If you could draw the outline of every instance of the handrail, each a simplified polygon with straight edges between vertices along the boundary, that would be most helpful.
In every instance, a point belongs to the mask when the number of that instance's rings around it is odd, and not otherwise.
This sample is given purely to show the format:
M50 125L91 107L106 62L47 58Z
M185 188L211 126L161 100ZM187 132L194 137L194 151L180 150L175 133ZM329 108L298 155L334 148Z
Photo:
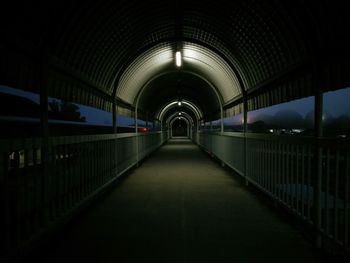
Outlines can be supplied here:
M0 140L0 218L1 222L0 249L0 261L16 254L20 254L35 241L39 234L50 230L58 222L83 206L94 196L116 181L124 173L136 165L144 158L163 144L168 138L167 131L157 132L118 134L107 134L72 136L48 137L48 143L44 144L44 138L21 138L5 140Z
M345 250L350 251L350 197L350 140L342 138L316 138L312 137L246 133L228 133L200 132L196 142L209 153L234 170L247 181L272 198L274 202L280 204L303 220L307 224L311 224L316 230L317 237L321 236L332 241ZM316 173L316 166L321 171Z

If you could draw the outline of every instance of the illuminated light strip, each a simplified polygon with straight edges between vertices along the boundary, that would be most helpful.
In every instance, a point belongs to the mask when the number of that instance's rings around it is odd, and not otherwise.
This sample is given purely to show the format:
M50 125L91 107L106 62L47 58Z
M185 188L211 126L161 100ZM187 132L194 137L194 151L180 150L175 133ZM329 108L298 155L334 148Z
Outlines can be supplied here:
M176 65L177 67L181 67L182 62L181 53L182 52L178 51L176 53Z
M171 125L169 127L173 128L172 127L174 122L178 119L183 119L186 123L189 129L190 125L189 121L185 118L183 117L177 117L173 119L172 119L169 124Z
M173 64L177 55L180 59L181 64L188 63L192 72L196 72L201 76L206 76L207 81L216 87L222 99L222 103L226 103L233 99L237 96L241 94L241 87L238 78L226 61L213 51L205 47L198 44L188 42L184 42L181 51L174 57L174 49L170 42L165 42L154 46L142 53L130 62L128 66L121 75L117 82L116 92L115 96L127 102L133 104L141 90L149 80L158 75Z
M182 112L182 116L180 116L180 118L184 118L189 121L190 121L193 126L194 124L193 118L190 115L185 112ZM166 122L169 127L169 122L170 122L174 119L179 118L178 112L177 112L173 114L167 119L167 121Z
M181 103L187 106L193 111L198 119L200 119L203 115L200 109L196 106L190 102L183 100L182 99ZM173 106L176 104L178 105L179 101L174 101L168 104L162 109L158 115L159 116L158 119L161 120L166 112Z

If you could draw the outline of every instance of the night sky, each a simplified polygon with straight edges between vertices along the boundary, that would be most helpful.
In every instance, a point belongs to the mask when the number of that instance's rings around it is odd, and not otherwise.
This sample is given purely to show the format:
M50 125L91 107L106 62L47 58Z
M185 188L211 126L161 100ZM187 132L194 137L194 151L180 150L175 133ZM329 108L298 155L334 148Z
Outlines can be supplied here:
M259 115L263 114L266 115L274 115L278 112L284 110L292 110L298 113L304 117L308 112L313 111L314 97L308 97L306 98L300 99L293 101L249 112L248 115L248 121L251 122L257 119ZM350 88L324 93L324 112L334 117L338 117L342 115L350 115ZM79 105L81 114L86 117L87 123L105 125L111 125L112 121L112 113L107 112L82 105ZM39 95L33 93L11 88L4 86L0 86L0 92L11 94L13 95L25 97L39 104ZM130 118L122 116L118 116L117 122L122 126L127 126L134 125L133 120ZM228 121L235 124L241 121L242 117L242 113L240 115L227 118L225 123Z

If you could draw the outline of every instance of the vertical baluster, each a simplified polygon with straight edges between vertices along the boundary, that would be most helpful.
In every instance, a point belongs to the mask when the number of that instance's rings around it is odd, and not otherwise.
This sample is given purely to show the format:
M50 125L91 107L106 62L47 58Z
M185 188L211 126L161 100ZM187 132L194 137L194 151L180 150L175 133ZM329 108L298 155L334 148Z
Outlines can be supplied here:
M267 172L268 166L268 158L267 145L267 141L264 140L263 143L263 157L262 162L263 180L263 188L268 191L268 170Z
M295 194L296 206L296 210L299 215L301 215L300 210L300 190L301 192L300 185L301 187L300 178L300 160L299 162L300 156L300 149L299 145L296 145L295 150L295 159L296 157L295 166Z
M83 183L84 187L83 188L83 192L82 199L83 199L88 195L89 191L89 177L91 168L90 153L91 146L91 142L87 142L85 150L83 154L84 155L85 165L85 170L83 176Z
M45 164L41 166L45 168L44 172L41 176L41 186L44 190L45 194L45 205L46 223L50 222L49 221L54 219L56 208L54 200L55 188L54 189L55 184L54 179L55 181L55 175L52 173L55 173L55 166L54 168L55 162L55 157L53 147L49 142L48 144L47 142L45 151L40 150L46 155L42 157L45 159Z
M74 206L76 202L77 192L77 183L76 181L79 175L79 172L77 168L79 167L79 157L77 153L77 148L79 147L80 143L75 143L71 145L69 154L70 156L70 168L71 166L70 173L70 178L69 176L70 184L70 197L71 195L70 202L70 209Z
M52 153L52 167L53 165L52 178L53 184L52 191L53 191L52 195L54 211L54 215L55 219L58 215L59 217L60 209L59 198L60 180L59 182L60 176L61 164L60 159L59 146L55 145L52 145L51 149Z
M268 185L269 191L274 198L274 189L273 185L274 181L274 174L273 157L273 149L274 145L272 140L268 141L268 169L269 181Z
M259 181L259 185L262 186L263 186L263 171L264 173L263 166L263 154L264 156L263 149L263 142L259 142L259 140L257 143L259 151L258 149L259 162L258 165Z
M44 163L46 162L45 153L46 151L43 145L41 145L40 150L40 156L38 157L38 161L40 165L40 171L37 177L37 183L36 181L37 187L36 191L37 193L38 213L38 220L39 226L40 228L44 226L45 224L45 188L44 190L45 184L45 168L46 164Z
M79 147L80 143L75 143L71 148L71 152L70 154L72 159L70 163L71 169L70 178L71 186L70 184L71 192L71 202L70 207L73 208L76 202L77 192L77 179L79 175L78 166L79 168L79 157L77 153L77 148Z
M325 232L326 234L330 234L329 227L329 215L330 209L329 205L330 189L330 158L331 160L330 150L331 149L327 148L326 153L326 166L325 185L325 201L324 205L325 217L324 224L325 222L324 228L325 226Z
M284 161L285 159L284 165L285 183L284 182L285 188L285 201L288 207L290 206L290 191L289 193L290 187L289 172L290 166L289 168L290 163L289 156L290 158L289 151L289 145L287 142L284 146Z
M276 189L276 143L275 141L271 141L271 170L272 174L271 181L271 190L274 197L276 199L277 194Z
M78 158L76 154L76 149L79 144L77 143L73 143L75 144L70 145L68 154L69 158L69 181L68 179L69 185L69 209L70 209L74 206L75 200L75 186L76 170L78 159Z
M77 203L79 203L82 198L83 192L84 183L83 178L84 175L86 170L86 162L84 154L85 149L88 142L84 142L82 145L81 143L77 149L77 154L79 157L79 162L77 166L77 169L79 173L79 175L77 179L78 186L77 199Z
M86 166L87 164L85 159L84 150L86 148L87 142L84 142L86 143L80 145L77 150L77 153L79 157L79 161L78 170L79 174L78 179L78 185L77 202L79 203L82 198L84 190L84 175L86 171Z
M334 196L333 204L334 208L334 237L337 242L338 240L338 207L339 189L339 166L340 156L339 149L336 150L335 161L335 177Z
M84 181L85 189L83 198L85 198L87 197L90 191L90 183L91 165L91 151L92 143L90 142L88 142L87 146L86 161L86 172L84 176Z
M94 142L94 168L93 166L94 174L93 173L94 180L93 187L93 191L98 187L99 183L99 171L100 169L98 159L99 161L100 152L100 148L98 142Z
M276 141L271 141L271 166L273 171L272 176L272 181L271 185L274 197L275 199L277 196L276 186L277 182L276 178L277 176L277 164L276 160L277 152L277 145Z
M57 173L56 175L58 186L58 194L57 196L58 200L57 200L59 205L60 211L60 216L64 211L64 197L63 199L64 193L64 181L66 170L64 154L64 146L62 145L58 145L60 146L57 146L59 162L60 162L60 167L58 175Z
M288 161L287 156L287 152L286 154L287 149L287 145L285 144L283 144L282 147L283 151L282 160L282 169L283 187L283 199L284 203L288 205L288 201L287 186L287 173L286 171L288 167L287 168L286 162Z
M72 158L75 158L71 155L74 150L75 143L73 144L66 145L65 153L66 159L67 170L66 189L67 200L66 201L66 211L70 209L71 208L73 191L72 186L72 175L74 171L73 167L73 163Z
M252 170L253 180L256 182L258 182L258 175L259 171L258 162L259 161L258 150L257 150L255 141L253 141L252 144L252 161L253 165Z
M28 174L29 178L28 185L28 219L29 223L28 228L28 234L31 235L35 232L35 213L34 215L35 207L35 192L34 194L35 188L34 181L35 175L34 158L34 154L36 150L35 145L31 145L31 149L29 152L29 165L30 171Z
M105 141L101 141L100 143L101 147L101 154L102 158L101 159L101 163L102 169L100 170L101 172L101 179L99 187L103 185L105 181L106 165L106 156L105 151L106 153L106 148Z
M72 200L72 179L73 165L72 161L73 155L72 157L72 152L74 148L74 144L69 144L71 145L66 145L65 149L66 165L67 169L66 186L66 197L67 195L66 204L66 211L71 208Z
M251 151L250 149L251 155L251 162L252 166L250 167L251 171L251 176L253 181L257 182L257 168L258 170L257 163L258 159L256 147L254 143L255 143L253 138L251 142Z
M96 141L96 148L97 150L95 154L95 172L96 182L94 186L94 190L96 190L100 185L101 179L102 161L101 163L102 158L101 157L102 153L102 149L101 144L100 142Z
M85 197L88 193L89 178L90 162L89 158L90 152L90 146L91 142L87 142L82 153L82 154L84 157L84 171L82 175L83 187L83 189L81 199L84 199Z
M80 169L85 165L83 157L81 153L81 149L83 148L86 143L85 141L84 143L78 144L75 151L77 159L75 166L76 167L74 175L75 179L75 197L74 204L75 204L79 203L81 194L82 187L82 183L81 180L82 174L85 168Z
M113 168L113 164L111 158L113 156L112 145L113 147L113 142L112 140L108 140L107 142L106 140L106 147L107 166L107 170L106 177L108 182L111 178L112 180Z
M61 151L62 146L61 145L57 145L55 148L56 148L56 159L57 157L56 164L57 162L55 177L56 187L56 198L57 212L57 216L59 216L62 212L62 198L64 175L64 171L62 153L62 149Z
M277 184L278 190L278 196L280 201L283 201L283 192L281 186L282 188L282 146L280 142L278 142L278 175L277 179L278 185Z
M68 164L69 170L67 183L68 193L68 209L71 209L72 205L73 207L74 199L74 180L75 164L75 160L76 156L74 155L76 146L76 143L72 143L74 144L70 144L67 150L68 160Z
M100 146L98 142L94 142L94 149L95 147L94 156L94 170L93 179L94 177L93 189L91 190L95 190L97 185L98 185L99 177L98 178L100 168L99 166L99 162L97 161L101 153L99 145Z
M97 149L96 146L96 142L91 142L91 146L90 159L91 166L90 173L90 186L89 195L90 195L94 188L95 184L95 174L96 176L95 169L95 163L96 159L95 157Z
M30 206L29 205L30 199L29 190L30 192L29 185L30 185L29 180L29 151L26 147L23 152L24 156L23 162L23 173L21 177L23 188L21 196L22 202L21 200L21 204L23 207L23 212L21 216L22 218L22 239L26 239L29 233L30 225L30 215L29 210Z
M301 166L301 214L304 219L305 217L305 192L307 184L306 185L305 174L306 169L305 160L306 156L305 155L305 145L302 145L302 151L301 155L302 161Z
M19 151L15 151L14 156L14 171L12 181L13 182L12 187L12 203L11 205L13 217L12 216L11 221L13 228L13 243L16 248L19 245L20 239L20 232L21 226L20 217L22 210L21 212L20 201L20 193L21 189L20 180L20 155Z
M109 175L108 163L109 159L108 154L108 142L110 142L106 140L103 142L104 146L103 148L104 152L104 175L103 186L108 180L108 173Z
M311 198L312 194L310 190L311 190L311 165L312 152L312 148L309 144L308 149L307 160L308 164L307 171L307 207L307 217L310 221L311 219Z
M267 182L268 178L267 167L268 169L267 154L267 142L268 141L264 140L262 142L263 149L262 162L261 166L262 170L262 185L265 190L268 191Z
M39 192L39 182L38 178L40 175L38 167L40 162L38 159L40 158L40 153L38 154L40 150L36 148L35 148L33 152L33 177L32 181L33 185L33 226L33 232L36 232L39 228L39 215L38 211L40 204L40 199L38 194Z
M264 156L263 147L264 142L262 141L258 141L258 145L259 161L258 166L259 176L259 180L258 182L261 187L263 187L263 180L264 174L263 163L264 159L263 161Z
M62 191L61 195L62 209L62 213L65 213L67 205L67 175L68 171L66 154L67 148L66 150L66 145L62 145L61 148L62 166Z
M267 189L270 194L271 192L271 186L270 188L271 180L271 168L270 163L271 159L270 152L270 143L267 139L267 141L265 141L265 176L266 180L265 181L266 189Z
M291 209L294 210L295 210L296 207L295 202L296 197L295 192L296 187L295 178L295 148L293 144L290 144L289 150L290 149L289 154L290 152L290 159L289 157L290 163L290 185L290 199Z
M344 244L345 248L348 248L349 226L348 227L349 222L349 182L350 180L349 175L350 177L349 170L349 163L350 157L349 150L346 151L345 160L345 183L344 187L345 187L344 207Z
M288 147L287 156L288 154L287 161L287 169L288 181L288 185L289 201L288 199L290 209L294 210L293 209L293 144L288 143Z
M3 251L7 252L10 248L10 211L9 184L8 179L9 181L9 160L8 153L4 152L1 152L0 169L0 197L1 195L0 204L0 214L1 212L0 221L1 233L4 234L0 236L1 244L0 253Z

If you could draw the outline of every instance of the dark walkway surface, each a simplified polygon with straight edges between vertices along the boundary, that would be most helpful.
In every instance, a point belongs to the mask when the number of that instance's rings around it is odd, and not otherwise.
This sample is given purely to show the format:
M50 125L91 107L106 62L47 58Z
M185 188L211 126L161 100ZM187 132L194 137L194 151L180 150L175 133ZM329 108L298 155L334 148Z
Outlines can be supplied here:
M297 230L285 222L271 209L265 206L255 195L248 191L227 171L211 160L199 149L188 140L178 139L170 142L142 164L141 168L133 170L130 175L110 193L76 220L69 229L61 233L62 237L48 254L44 262L210 262L323 262L321 258Z

